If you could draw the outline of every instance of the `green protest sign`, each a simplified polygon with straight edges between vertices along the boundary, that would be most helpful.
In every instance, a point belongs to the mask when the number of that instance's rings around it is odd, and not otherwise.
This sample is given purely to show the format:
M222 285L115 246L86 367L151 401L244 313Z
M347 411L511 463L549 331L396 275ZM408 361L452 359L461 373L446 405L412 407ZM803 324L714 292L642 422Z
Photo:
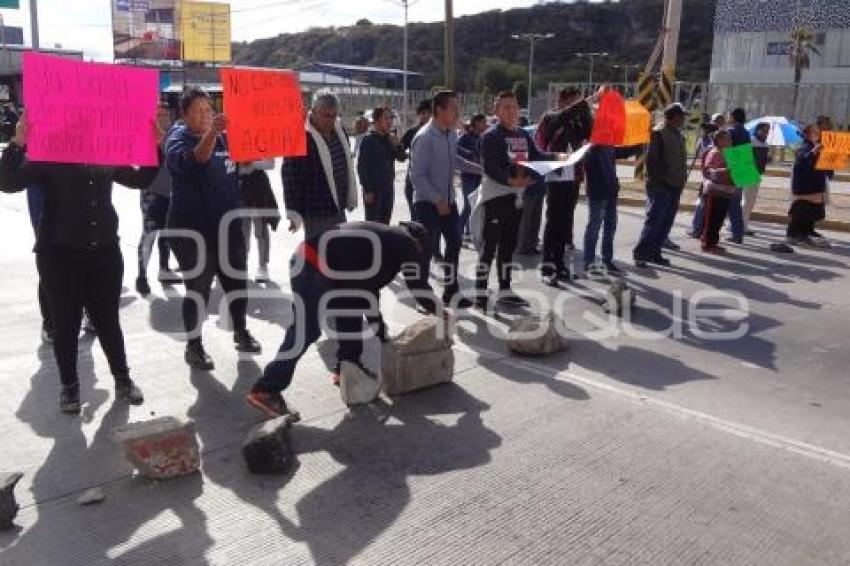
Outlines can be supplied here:
M761 176L756 166L752 145L749 143L732 147L724 149L723 154L732 179L736 187L748 188L758 185L761 180Z

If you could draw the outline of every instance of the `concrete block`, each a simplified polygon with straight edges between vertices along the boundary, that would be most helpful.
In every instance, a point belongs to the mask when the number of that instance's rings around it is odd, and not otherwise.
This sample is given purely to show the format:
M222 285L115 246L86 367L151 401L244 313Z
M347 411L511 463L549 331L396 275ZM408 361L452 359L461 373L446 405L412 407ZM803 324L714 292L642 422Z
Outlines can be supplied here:
M298 420L297 416L289 414L259 424L251 430L242 445L242 454L249 471L259 474L280 472L284 471L290 466L293 456L289 440L288 430L292 424Z
M382 351L381 379L383 391L388 395L399 395L429 387L442 383L451 382L453 378L455 359L453 350L449 347L428 352L408 354L391 342L384 345Z
M507 338L507 347L513 352L525 355L549 355L564 350L566 346L566 341L562 334L565 326L558 320L553 312L549 311L543 314L526 316L518 319L511 324Z
M130 424L117 428L113 432L113 438L120 445L127 460L143 475L152 479L164 479L187 475L198 471L200 467L200 453L193 422L180 420L173 417L162 417L153 420Z
M23 473L17 472L11 473L0 473L0 529L9 529L13 527L13 521L17 514L19 506L15 498L14 491L15 486L23 476Z
M378 396L380 392L380 382L378 376L374 375L370 375L363 371L358 365L345 361L340 363L340 391L341 397L344 403L349 406L370 403L374 401Z
M392 339L392 343L402 355L424 353L447 349L453 345L452 331L450 323L440 318L433 316L426 316L405 328L400 334Z

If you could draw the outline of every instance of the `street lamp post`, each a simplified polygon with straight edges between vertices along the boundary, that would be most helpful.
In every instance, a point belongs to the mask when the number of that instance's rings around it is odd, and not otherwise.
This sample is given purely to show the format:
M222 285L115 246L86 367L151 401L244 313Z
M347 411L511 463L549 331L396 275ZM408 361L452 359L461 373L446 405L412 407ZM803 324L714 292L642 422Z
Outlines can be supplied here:
M610 66L615 69L623 69L624 75L624 85L627 85L629 81L628 76L629 69L636 69L640 67L640 65L620 64L615 64Z
M527 104L529 115L529 119L531 119L531 101L533 93L533 71L534 49L535 42L556 37L554 33L518 33L511 36L513 40L528 41L530 46L529 59L529 75L527 93Z
M593 82L593 73L594 61L596 57L602 58L606 57L610 54L607 52L589 52L585 53L576 53L575 55L580 58L589 58L589 69L588 84L589 88L592 88Z

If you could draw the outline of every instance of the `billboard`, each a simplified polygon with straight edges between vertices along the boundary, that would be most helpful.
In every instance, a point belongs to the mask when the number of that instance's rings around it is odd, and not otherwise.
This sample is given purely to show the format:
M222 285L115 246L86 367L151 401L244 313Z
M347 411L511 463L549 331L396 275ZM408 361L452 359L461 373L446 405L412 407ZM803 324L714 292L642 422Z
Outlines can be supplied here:
M231 62L231 40L230 5L221 3L185 1L180 4L180 35L182 39L183 61L218 62Z
M182 49L178 31L178 0L112 0L113 42L115 60L135 59L156 60L180 60Z

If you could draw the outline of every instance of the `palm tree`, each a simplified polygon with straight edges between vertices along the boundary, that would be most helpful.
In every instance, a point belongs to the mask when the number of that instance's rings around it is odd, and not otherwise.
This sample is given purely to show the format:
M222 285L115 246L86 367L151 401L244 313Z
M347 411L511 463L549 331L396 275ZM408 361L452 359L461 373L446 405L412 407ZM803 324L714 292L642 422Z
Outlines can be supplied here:
M814 43L814 34L808 28L798 27L791 32L791 42L789 54L794 70L794 87L792 109L793 113L796 117L800 83L803 70L809 69L811 61L811 54L821 55L821 51Z

